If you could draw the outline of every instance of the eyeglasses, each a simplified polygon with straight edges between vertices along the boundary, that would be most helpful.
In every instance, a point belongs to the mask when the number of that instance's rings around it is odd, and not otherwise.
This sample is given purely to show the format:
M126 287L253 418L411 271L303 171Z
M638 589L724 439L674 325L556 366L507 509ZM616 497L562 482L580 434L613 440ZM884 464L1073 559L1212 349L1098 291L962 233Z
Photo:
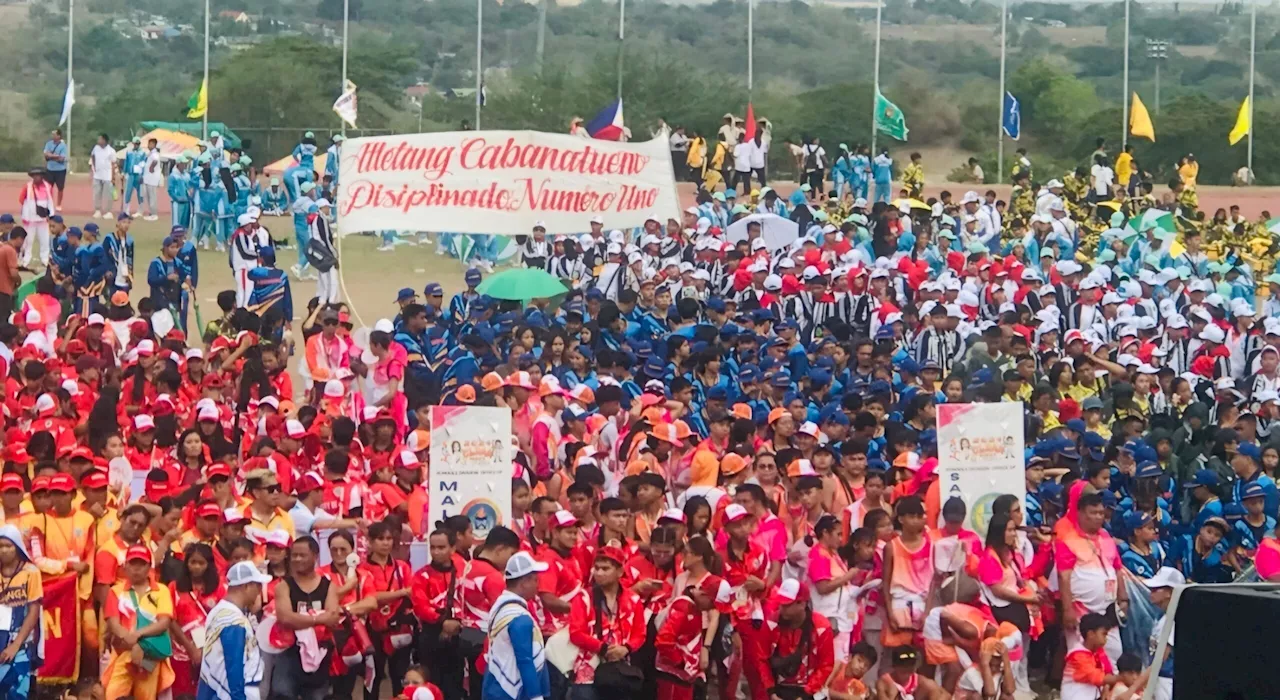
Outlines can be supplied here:
M270 486L265 486L261 488L269 493L279 493L283 489L278 485L272 485Z

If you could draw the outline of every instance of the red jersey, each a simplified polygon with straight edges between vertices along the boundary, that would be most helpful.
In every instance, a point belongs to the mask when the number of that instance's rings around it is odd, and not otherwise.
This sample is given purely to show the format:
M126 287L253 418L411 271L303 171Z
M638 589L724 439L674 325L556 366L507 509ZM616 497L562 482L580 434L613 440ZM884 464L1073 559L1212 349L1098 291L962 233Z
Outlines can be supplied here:
M656 580L661 582L661 586L657 591L638 596L645 608L644 616L646 624L650 618L664 608L674 595L674 586L676 578L683 570L681 559L678 553L674 558L672 567L661 571L645 553L632 556L623 568L622 585L629 590L639 581Z
M536 558L549 565L548 570L538 574L538 593L549 593L567 603L571 604L574 598L583 593L583 576L578 562L571 554L565 556L552 547L542 547ZM544 635L548 637L568 624L568 614L555 614L548 610L542 610L541 624ZM535 619L539 616L535 609Z
M704 673L699 666L699 658L704 634L702 613L691 599L685 596L680 596L674 600L671 606L659 616L655 641L655 668L660 672L666 673L688 682L704 678Z
M595 601L590 593L586 592L574 598L569 616L569 641L580 649L573 666L571 682L577 684L590 684L594 682L595 668L591 661L609 646L619 645L627 647L631 653L637 652L645 642L647 623L644 613L644 607L638 596L621 587L616 600L616 611L608 610L603 600Z
M488 618L493 604L506 589L504 574L485 559L475 558L464 567L462 578L463 585L462 594L463 605L462 610L462 621L465 626L475 628Z
M420 620L429 625L437 624L446 619L460 619L462 606L458 590L458 580L460 573L451 563L445 571L437 568L434 563L429 563L414 574L411 583L411 601L414 613Z
M811 612L812 620L811 636L796 673L790 677L775 679L778 684L802 687L807 695L813 696L825 687L834 667L834 633L827 618L816 612ZM803 627L785 628L772 618L764 626L765 637L763 647L773 653L758 656L761 663L764 678L772 677L767 661L772 655L787 656L795 652L802 645Z
M367 574L368 578L362 580L360 598L364 598L380 593L397 590L409 587L412 574L407 561L391 559L386 565L379 565L369 561L359 564L360 571ZM368 620L372 630L382 632L390 629L390 622L407 602L403 599L399 599L371 611Z
M754 576L763 581L767 579L769 566L768 557L763 549L753 541L748 540L746 551L740 559L732 553L730 541L719 547L717 551L724 563L724 578L734 589L735 597L731 611L735 619L746 620L762 612L761 604L767 592L763 591L748 594L743 586L748 577Z

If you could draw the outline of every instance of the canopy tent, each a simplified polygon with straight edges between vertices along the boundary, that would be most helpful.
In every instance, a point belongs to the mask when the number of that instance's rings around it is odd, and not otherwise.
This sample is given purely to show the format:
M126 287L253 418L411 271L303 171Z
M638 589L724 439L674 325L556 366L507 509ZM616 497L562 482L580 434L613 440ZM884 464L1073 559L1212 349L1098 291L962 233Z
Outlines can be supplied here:
M264 166L263 173L267 175L279 177L289 168L294 166L295 162L291 154ZM327 158L327 154L323 153L317 153L314 158L314 170L319 173L324 174Z
M203 126L200 121L182 122L148 121L142 121L139 126L144 130L166 129L191 135L198 139L202 138L203 133ZM208 122L208 132L219 131L226 147L233 148L240 148L242 144L241 139L222 122Z
M196 151L199 138L185 133L164 129L154 129L142 136L141 140L144 145L151 139L157 139L161 160L167 162L172 160L185 151ZM118 151L118 157L122 159L124 151Z

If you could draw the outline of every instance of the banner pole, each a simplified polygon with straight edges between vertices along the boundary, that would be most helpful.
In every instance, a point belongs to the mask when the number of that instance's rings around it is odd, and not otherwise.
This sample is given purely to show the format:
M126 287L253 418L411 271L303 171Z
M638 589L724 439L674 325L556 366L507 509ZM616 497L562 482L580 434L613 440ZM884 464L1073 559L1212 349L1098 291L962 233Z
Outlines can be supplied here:
M871 152L870 157L874 159L876 155L876 140L877 136L876 121L876 100L879 93L879 75L883 0L877 0L876 13L876 22L873 69L873 103L871 127L870 148Z
M1008 0L1003 0L1001 14L1001 37L999 79L999 103L997 133L998 140L997 159L997 183L1003 183L1004 137L1004 107L1006 96L1006 84L1007 25L1008 7Z
M475 121L474 128L479 131L481 127L481 114L483 82L482 43L483 21L483 0L477 0L477 13L475 86L476 90L475 101Z
M1124 28L1123 61L1122 131L1121 152L1127 144L1127 138L1129 134L1129 103L1130 99L1129 84L1130 28L1130 0L1125 0L1124 7Z

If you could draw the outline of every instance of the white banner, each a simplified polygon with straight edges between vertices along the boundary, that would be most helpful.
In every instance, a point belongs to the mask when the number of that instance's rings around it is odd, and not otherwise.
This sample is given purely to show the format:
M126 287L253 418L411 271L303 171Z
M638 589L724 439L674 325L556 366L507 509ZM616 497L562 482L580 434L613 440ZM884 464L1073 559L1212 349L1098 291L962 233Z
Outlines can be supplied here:
M640 227L651 215L664 223L668 217L680 217L668 140L663 136L650 141L622 143L531 131L466 131L347 139L342 143L338 198L340 234L385 230L427 230L460 233L518 235L531 233L535 222L544 222L548 234L587 232L591 218L601 216L609 229Z
M471 519L476 539L483 540L492 527L499 525L510 526L510 504L512 470L511 415L510 410L488 407L452 406L432 406L431 411L431 434L429 482L429 522L433 523L456 514L465 514Z
M952 496L961 496L968 508L968 527L984 536L991 516L991 507L994 500L1002 494L1015 494L1021 504L1025 499L1024 413L1021 401L985 404L938 404L937 412L940 488L940 501L944 504Z

